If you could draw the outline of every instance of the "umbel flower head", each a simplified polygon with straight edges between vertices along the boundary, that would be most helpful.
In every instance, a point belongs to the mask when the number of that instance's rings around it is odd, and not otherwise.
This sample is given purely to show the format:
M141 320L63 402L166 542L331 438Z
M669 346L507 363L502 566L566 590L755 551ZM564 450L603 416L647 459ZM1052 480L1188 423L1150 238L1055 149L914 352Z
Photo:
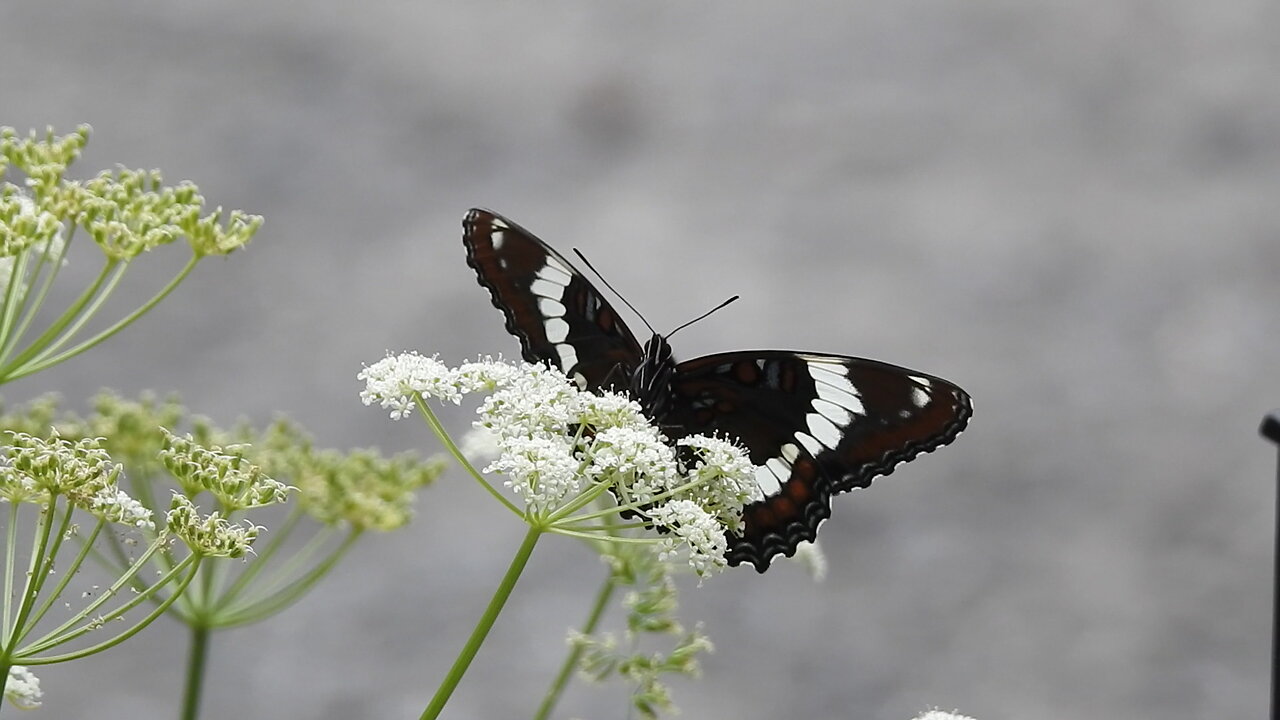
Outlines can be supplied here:
M515 365L488 359L450 368L435 358L411 353L389 356L362 371L358 377L367 384L361 395L366 405L378 403L397 419L410 415L415 407L427 412L426 397L457 403L467 393L488 392L479 409L476 427L490 433L498 455L482 472L505 475L504 485L525 504L521 513L527 522L548 531L585 538L635 542L627 531L650 531L642 541L662 544L666 555L687 551L690 566L701 576L725 567L726 533L741 530L743 505L760 498L746 451L719 437L691 436L673 444L643 414L638 404L621 394L584 392L557 371L534 364ZM602 509L596 501L614 500ZM438 428L438 422L430 415L428 421Z
M0 325L0 384L44 370L90 349L130 325L170 294L204 258L228 254L248 243L263 223L261 217L234 211L225 214L219 206L209 209L194 183L166 184L159 171L119 167L80 181L67 176L88 140L89 128L84 125L69 135L57 136L52 129L22 135L10 127L0 127L0 315L6 319ZM143 254L185 241L191 252L187 263L135 310L108 324L98 317L104 307L117 307L106 300L120 288L132 264ZM98 253L102 264L96 278L57 314L41 310L46 301L60 302L61 292L48 292L58 284L62 267L92 259Z
M161 427L166 443L158 456L164 466L177 481L185 493L192 496L207 490L217 499L223 508L234 511L260 507L285 501L289 487L267 476L260 467L250 462L244 455L245 446L220 447L215 445L206 447L196 443L190 434L180 437Z
M100 439L88 438L72 441L61 438L57 430L53 430L47 439L20 432L9 431L9 441L0 458L0 499L11 503L32 502L48 508L56 496L64 496L72 506L88 512L108 522L149 529L154 528L151 512L116 485L122 472L100 445Z

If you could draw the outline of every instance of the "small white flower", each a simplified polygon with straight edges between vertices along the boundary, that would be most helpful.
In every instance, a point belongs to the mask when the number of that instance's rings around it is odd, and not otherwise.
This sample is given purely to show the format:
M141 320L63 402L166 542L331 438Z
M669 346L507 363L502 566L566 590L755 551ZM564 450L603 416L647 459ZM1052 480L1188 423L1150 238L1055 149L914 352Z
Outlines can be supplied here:
M590 446L590 464L585 473L595 481L606 481L614 485L625 502L647 506L655 495L671 489L679 484L678 469L674 449L664 442L658 430L647 424L643 429L624 427L611 427L598 432Z
M100 488L91 498L89 509L91 513L108 521L127 525L139 528L154 529L153 513L140 502L115 486Z
M491 460L497 457L501 451L498 435L478 423L476 423L471 431L464 436L459 448L465 457L474 462L482 460Z
M500 442L502 452L484 471L507 474L506 486L525 499L529 506L538 513L558 506L567 498L582 490L581 463L574 457L572 444L562 438L536 436L508 438Z
M413 393L457 403L462 393L456 373L434 357L426 357L414 352L390 355L358 372L357 379L365 381L366 389L359 395L366 406L377 402L384 408L390 410L391 419L400 419L410 414L414 407Z
M667 545L662 559L667 559L677 552L676 538L682 540L689 550L689 564L700 577L723 568L726 564L727 542L723 527L714 516L690 500L675 500L654 508L649 513L655 524L670 531L671 535L664 539Z
M529 436L546 433L562 434L577 420L581 409L580 391L563 376L543 366L526 364L519 368L519 372L498 383L492 394L484 400L478 411L481 425L497 433L500 438L512 436Z
M497 360L490 357L486 357L477 361L464 363L457 368L456 375L459 389L464 393L483 391L491 391L514 380L522 371L522 367Z
M755 469L744 449L724 439L698 435L680 439L677 445L691 449L694 457L693 467L685 469L697 484L681 496L691 498L710 512L732 532L740 532L742 528L742 508L749 503L761 500L763 496L755 479Z
M947 712L939 710L935 708L918 716L915 720L976 720L968 716L958 714L958 711Z
M34 709L41 705L40 700L43 696L39 679L24 666L15 665L10 668L4 689L4 697L10 701L13 705L21 709Z
M822 582L825 578L827 571L827 559L820 546L816 541L810 542L805 541L799 544L793 559L804 566L815 582Z
M612 427L639 428L650 427L650 422L642 413L640 405L626 395L612 392L603 392L599 394L585 394L582 412L582 423L600 430Z

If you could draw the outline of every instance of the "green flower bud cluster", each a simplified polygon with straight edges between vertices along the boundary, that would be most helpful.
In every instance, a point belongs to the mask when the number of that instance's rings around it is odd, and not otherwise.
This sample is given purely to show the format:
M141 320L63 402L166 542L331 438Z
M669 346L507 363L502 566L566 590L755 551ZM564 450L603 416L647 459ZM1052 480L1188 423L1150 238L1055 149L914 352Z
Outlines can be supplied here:
M233 211L224 219L221 207L207 213L197 187L189 181L166 187L159 171L121 168L104 172L84 183L64 179L68 167L79 155L88 138L89 128L82 125L75 133L57 138L49 128L42 138L33 132L22 138L11 128L0 128L0 179L11 166L26 175L26 191L8 182L0 186L0 253L11 255L32 244L50 240L67 224L83 226L110 260L129 260L141 253L186 237L197 256L224 255L246 244L262 224L262 217Z
M184 541L194 551L206 557L240 558L252 551L252 545L263 528L246 521L241 524L232 523L218 512L214 512L207 516L201 515L188 497L175 492L166 519L166 527Z
M118 488L117 482L121 475L121 467L114 463L97 438L63 439L55 428L46 438L10 431L8 444L0 450L0 497L9 502L32 502L48 508L57 496L63 496L72 505L110 522L152 528L151 512Z
M244 455L246 446L231 446L224 448L215 445L207 447L198 444L190 434L179 436L161 427L166 442L159 454L160 461L186 494L193 497L204 491L210 492L226 510L231 511L260 507L285 501L291 488L267 476L259 466L252 463Z

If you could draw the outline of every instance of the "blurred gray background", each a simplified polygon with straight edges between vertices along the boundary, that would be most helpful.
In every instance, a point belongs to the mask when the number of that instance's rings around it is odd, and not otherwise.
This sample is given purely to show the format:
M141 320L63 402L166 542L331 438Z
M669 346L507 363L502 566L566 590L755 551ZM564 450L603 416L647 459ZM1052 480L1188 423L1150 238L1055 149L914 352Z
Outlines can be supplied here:
M211 202L266 215L267 223L248 251L207 263L151 316L87 356L3 389L10 401L56 389L76 404L101 387L180 391L192 407L223 421L291 414L328 446L436 449L425 428L359 405L356 372L391 349L436 352L450 360L518 349L463 261L459 220L473 204L495 208L564 250L577 245L660 328L671 328L736 292L743 300L676 338L681 357L754 346L866 355L945 376L973 393L977 414L959 442L837 502L822 536L831 565L824 585L784 562L762 577L744 568L684 591L685 619L704 620L718 647L701 681L676 687L686 718L904 719L933 704L989 719L1263 717L1267 699L1274 452L1255 433L1263 412L1280 405L1280 6L1268 1L961 2L881 0L803 5L731 1L513 3L45 2L0 3L0 125L95 129L78 175L123 163L197 181ZM516 548L524 530L459 474L424 493L412 528L368 541L301 606L264 624L220 636L213 657L205 718L417 718ZM603 571L589 552L567 540L548 537L445 717L527 718L561 657L564 630L580 622ZM112 653L42 671L46 718L174 718L185 636L166 620ZM624 718L623 693L574 686L559 717ZM132 271L139 298L163 279L177 252Z

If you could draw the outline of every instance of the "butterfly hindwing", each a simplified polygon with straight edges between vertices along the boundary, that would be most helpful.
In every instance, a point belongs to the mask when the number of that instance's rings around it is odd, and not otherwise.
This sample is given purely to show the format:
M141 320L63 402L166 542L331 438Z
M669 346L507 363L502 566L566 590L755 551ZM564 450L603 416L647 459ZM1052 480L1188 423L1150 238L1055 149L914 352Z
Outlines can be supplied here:
M952 441L966 425L973 407L967 393L946 380L877 361L843 356L783 351L743 351L706 356L678 364L672 386L675 398L663 422L672 434L721 433L737 438L749 449L765 499L744 509L745 531L741 537L730 537L730 563L750 562L762 572L775 554L792 555L800 542L815 539L819 523L830 515L829 496L869 484L874 477L891 473L897 465Z
M569 262L531 233L491 211L473 208L463 222L468 264L476 271L480 284L489 290L493 304L504 313L507 329L520 340L524 358L531 362L550 362L572 378L580 376L586 387L595 389L611 383L623 387L639 362L641 349L631 332L597 290Z

